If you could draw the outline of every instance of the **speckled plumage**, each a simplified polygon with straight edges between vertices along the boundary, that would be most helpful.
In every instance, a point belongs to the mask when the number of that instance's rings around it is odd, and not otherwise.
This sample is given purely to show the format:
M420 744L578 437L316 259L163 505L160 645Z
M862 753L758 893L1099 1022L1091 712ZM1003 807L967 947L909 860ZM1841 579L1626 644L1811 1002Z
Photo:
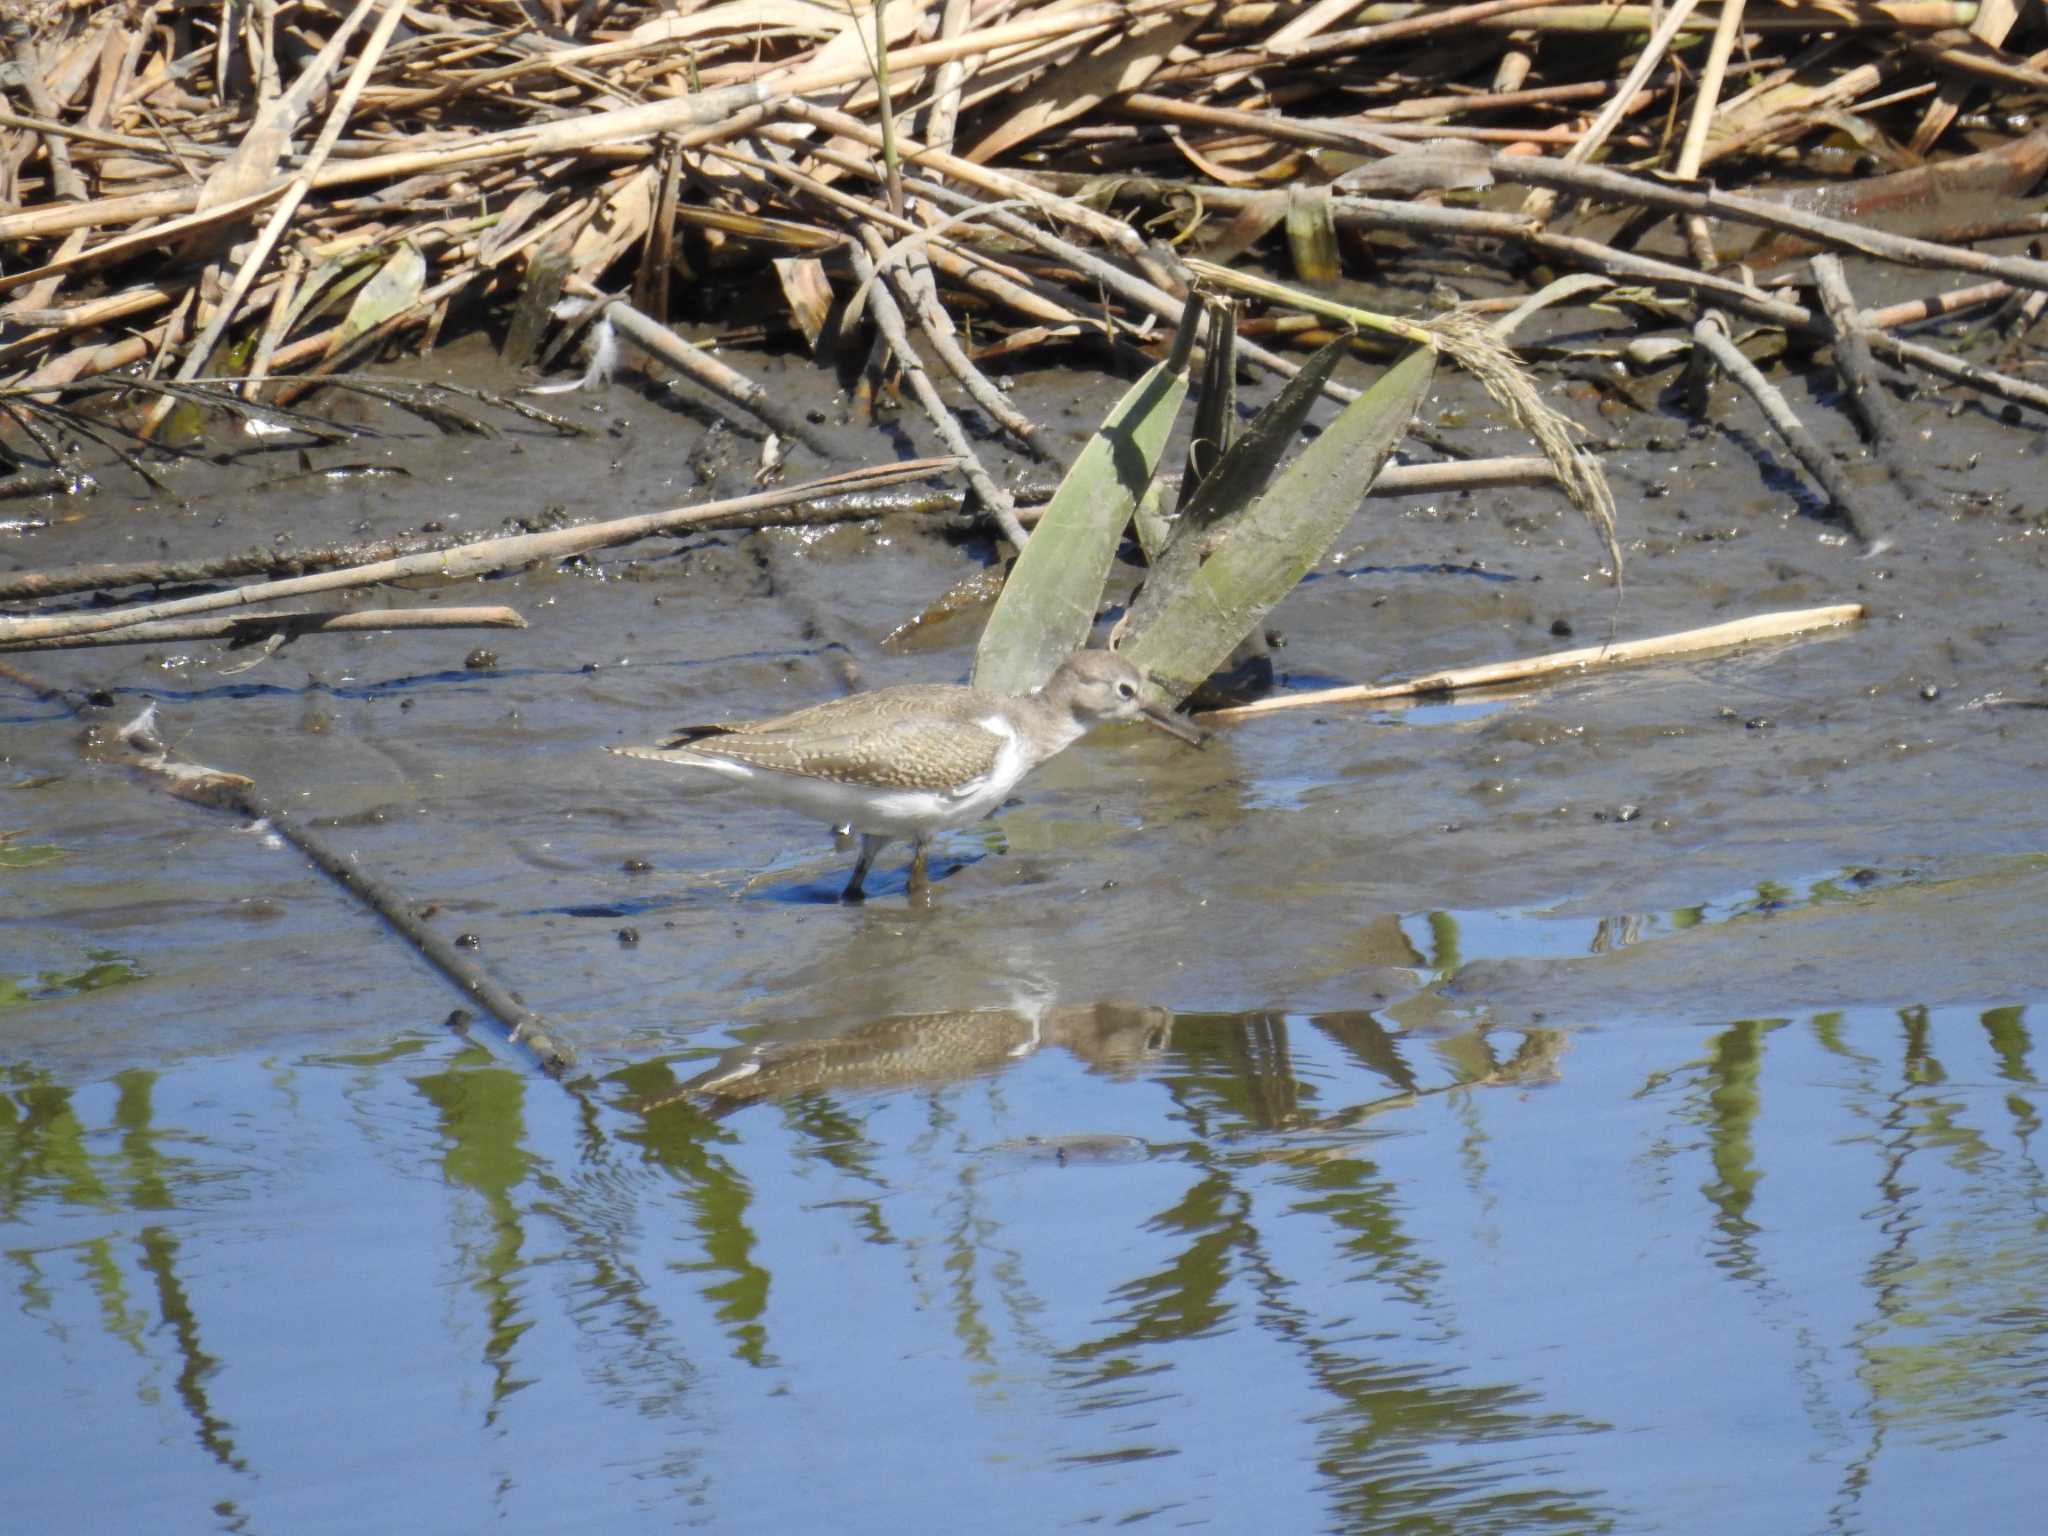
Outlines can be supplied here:
M1081 651L1065 661L1041 691L1025 697L1007 697L955 685L913 684L854 695L763 720L683 728L656 747L612 748L616 753L719 774L760 799L804 811L863 833L863 851L845 895L856 900L873 857L891 838L914 840L913 881L922 877L926 846L935 832L987 816L1035 765L1055 755L1097 723L1142 717L1189 740L1200 738L1190 725L1144 702L1148 682L1137 668L1106 651Z

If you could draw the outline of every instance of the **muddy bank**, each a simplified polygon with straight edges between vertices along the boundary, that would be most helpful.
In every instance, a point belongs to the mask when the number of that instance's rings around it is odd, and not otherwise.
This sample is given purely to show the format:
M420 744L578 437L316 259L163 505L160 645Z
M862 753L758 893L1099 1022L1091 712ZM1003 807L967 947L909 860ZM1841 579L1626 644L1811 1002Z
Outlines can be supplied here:
M847 863L800 820L679 788L599 749L691 720L776 711L860 685L963 676L979 621L972 609L889 647L881 639L991 558L986 537L935 533L926 519L666 540L499 580L404 592L404 602L509 602L532 627L503 635L312 637L251 670L211 648L33 657L37 677L109 696L108 719L155 699L182 750L307 807L317 827L478 944L479 958L604 1062L681 1049L759 1023L810 1034L869 1017L1008 1004L1014 991L1185 1008L1374 1008L1415 1023L1686 1017L1840 1003L2018 1001L2036 985L2041 956L2007 918L2039 893L2042 695L2042 507L2028 493L2042 438L1958 397L1907 403L1938 500L1910 506L1870 471L1892 547L1862 559L1783 466L1744 399L1723 400L1719 428L1693 428L1659 405L1654 380L1633 409L1566 382L1566 403L1608 437L1629 565L1622 605L1595 574L1595 543L1555 491L1491 491L1369 501L1328 560L1273 617L1281 688L1377 678L1836 600L1866 601L1872 618L1854 631L1749 653L1402 711L1279 715L1227 729L1200 754L1132 732L1102 735L1029 780L1020 807L941 842L935 909L907 909L892 859L864 910L828 904ZM158 1049L215 1049L278 1027L263 979L287 974L328 1027L442 1017L451 1003L435 979L291 856L77 753L80 717L8 687L9 824L58 854L17 885L14 977L77 977L102 960L125 968L121 1010L100 990L17 1014L44 1049L120 1054L130 1006ZM753 444L626 382L566 405L599 430L580 442L515 424L502 442L446 439L384 411L372 438L310 454L356 474L281 483L259 463L182 469L175 501L99 498L40 506L49 523L8 533L5 559L24 568L168 548L209 550L639 511L736 488L753 472ZM1120 387L1112 378L1019 374L1015 395L1075 448ZM1446 372L1423 419L1454 450L1516 451L1490 403ZM476 362L445 353L430 366L503 386ZM799 367L782 384L798 400L819 376ZM900 452L932 446L904 419ZM1044 477L1021 455L1003 473Z

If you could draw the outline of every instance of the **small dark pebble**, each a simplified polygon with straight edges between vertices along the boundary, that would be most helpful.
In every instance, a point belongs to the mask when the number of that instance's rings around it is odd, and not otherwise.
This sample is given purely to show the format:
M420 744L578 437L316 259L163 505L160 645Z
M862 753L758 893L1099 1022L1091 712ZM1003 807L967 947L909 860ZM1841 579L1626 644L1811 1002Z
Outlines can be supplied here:
M401 712L411 710L414 706L416 701L409 696L398 701Z
M429 920L438 915L441 909L438 903L429 902L416 909L416 916L422 920Z
M1773 723L1768 717L1756 716L1744 721L1745 728L1752 730L1761 730L1770 728Z
M1110 879L1103 882L1100 888L1105 891L1117 889L1121 883L1114 879Z
M1922 686L1919 692L1921 698L1926 701L1933 701L1939 698L1941 690L1937 685L1931 683Z
M637 929L630 927L626 927L617 931L616 937L621 946L626 947L636 946L640 941L640 935Z
M461 933L453 941L456 946L460 948L473 951L480 950L481 946L480 937L474 933Z
M464 666L470 670L486 670L495 668L499 662L496 653L486 648L480 647L471 651L465 658Z
M1549 633L1554 637L1562 638L1571 636L1574 632L1573 626L1567 619L1560 617L1553 620L1549 628Z
M424 534L440 533L445 531L445 525L437 520L429 520L421 525L420 531Z
M631 874L649 873L653 867L649 861L635 857L630 857L623 861L621 867L622 871Z
M452 1010L444 1020L444 1027L451 1029L458 1030L467 1028L474 1021L474 1015L465 1008L458 1007Z

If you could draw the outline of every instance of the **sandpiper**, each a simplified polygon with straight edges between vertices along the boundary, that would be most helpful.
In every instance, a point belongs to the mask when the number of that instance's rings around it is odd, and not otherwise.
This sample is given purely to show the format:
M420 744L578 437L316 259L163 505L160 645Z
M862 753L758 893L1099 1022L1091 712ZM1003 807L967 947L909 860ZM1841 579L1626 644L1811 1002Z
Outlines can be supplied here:
M1059 753L1097 724L1139 718L1187 741L1200 743L1204 734L1181 716L1147 702L1148 680L1137 667L1108 651L1082 650L1068 657L1040 690L1023 697L1006 696L953 684L911 684L857 694L768 719L684 728L657 746L610 748L614 753L708 771L740 785L756 799L797 809L862 833L860 855L842 900L861 901L864 881L877 854L893 839L909 838L915 847L909 877L914 891L927 881L927 849L936 832L976 821L993 811L1031 769Z

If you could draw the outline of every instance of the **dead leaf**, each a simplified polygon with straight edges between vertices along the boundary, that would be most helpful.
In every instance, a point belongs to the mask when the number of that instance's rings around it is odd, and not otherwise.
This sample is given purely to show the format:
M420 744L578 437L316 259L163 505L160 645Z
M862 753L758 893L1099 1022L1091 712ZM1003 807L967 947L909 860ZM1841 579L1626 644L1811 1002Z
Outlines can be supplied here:
M1109 98L1139 89L1160 67L1171 52L1206 24L1214 7L1197 10L1158 15L1125 34L1116 36L1067 68L1052 70L1022 92L1018 106L964 156L973 163L985 163L1008 149L1058 125L1085 114Z

